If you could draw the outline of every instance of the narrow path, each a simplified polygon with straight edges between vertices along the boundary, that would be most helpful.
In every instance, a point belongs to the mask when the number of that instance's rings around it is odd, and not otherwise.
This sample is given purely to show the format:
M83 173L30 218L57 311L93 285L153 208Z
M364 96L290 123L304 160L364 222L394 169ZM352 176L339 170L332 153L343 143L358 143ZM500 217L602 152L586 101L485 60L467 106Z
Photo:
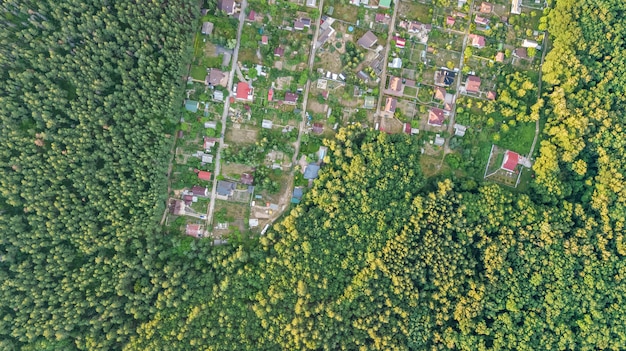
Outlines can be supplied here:
M220 173L220 168L221 154L223 147L226 128L226 124L230 106L230 98L226 98L224 104L224 109L222 117L222 127L217 151L215 159L215 168L213 176L214 177L209 205L207 209L207 216L206 220L207 226L211 226L212 222L215 205L216 195L217 177ZM245 9L247 5L247 0L243 0L241 4L241 8L239 16L239 22L236 45L233 51L232 62L232 67L230 72L227 86L229 92L232 92L234 77L237 66L241 37L245 16ZM206 229L212 232L212 227Z
M550 36L546 30L542 44L543 51L539 68L538 87L538 99L541 98L542 80L542 69L546 54L548 51L549 40L548 36ZM529 152L527 158L530 160L534 152L539 135L540 131L540 118L536 122L536 126L534 138Z
M301 140L302 135L307 123L306 111L310 87L311 81L309 78L305 86L300 124L298 136L294 146L294 154L292 158L292 167L291 178L293 178L295 170L295 167L300 148ZM314 63L316 49L317 38L319 34L319 24L321 20L322 13L324 0L320 0L318 9L320 14L317 20L315 28L316 28L312 41L308 65L309 77L312 70Z
M401 3L398 2L394 2L394 10L389 27L385 49L383 52L383 62L382 71L380 77L381 81L379 87L379 93L377 106L375 116L375 121L380 115L381 106L385 88L386 78L386 72L388 64L388 59L390 47L390 42L395 29L395 23L397 16L398 9Z
M464 55L466 48L468 44L468 39L471 25L472 21L473 8L474 0L470 3L468 17L470 20L465 31L464 35L463 44L461 52L461 56L459 64L459 71L456 78L455 101L458 97L462 79L462 71L464 64ZM456 102L454 107L450 114L450 119L448 127L448 132L452 134L454 130L455 119L456 111ZM447 138L443 149L448 149L449 141Z

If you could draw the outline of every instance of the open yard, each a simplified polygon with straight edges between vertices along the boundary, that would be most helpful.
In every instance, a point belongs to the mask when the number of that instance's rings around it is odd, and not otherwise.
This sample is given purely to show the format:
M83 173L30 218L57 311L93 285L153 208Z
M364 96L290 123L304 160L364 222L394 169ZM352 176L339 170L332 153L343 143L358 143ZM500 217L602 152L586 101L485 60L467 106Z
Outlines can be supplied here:
M247 144L256 142L257 138L258 130L254 127L243 125L239 125L239 129L234 126L228 128L225 137L225 141L228 145L230 143L243 144Z
M409 20L415 20L422 23L428 24L432 23L433 9L432 5L425 4L414 1L401 1L398 10L398 14L401 18L405 18Z
M218 236L223 236L233 231L232 227L236 227L242 232L246 230L247 226L247 221L249 217L250 209L249 204L245 203L240 203L220 200L216 200L214 216L213 223L214 221L214 234ZM219 228L224 228L217 225L228 223L228 227L223 229L217 229Z

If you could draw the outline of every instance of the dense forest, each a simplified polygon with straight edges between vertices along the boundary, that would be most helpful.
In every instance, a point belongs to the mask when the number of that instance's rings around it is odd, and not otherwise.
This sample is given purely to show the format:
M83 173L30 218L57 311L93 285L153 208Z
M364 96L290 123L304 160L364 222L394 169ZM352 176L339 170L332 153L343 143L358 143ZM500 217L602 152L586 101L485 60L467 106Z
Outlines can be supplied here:
M0 59L2 82L0 89L0 344L2 350L592 350L622 350L626 344L626 248L623 242L625 209L624 104L624 20L626 4L619 0L559 0L548 15L552 49L544 64L545 133L535 167L537 179L528 195L468 179L424 179L419 167L420 143L410 137L352 128L340 130L329 146L328 162L303 200L261 238L243 237L224 247L212 247L204 241L165 232L155 224L163 211L168 155L182 96L180 88L199 11L195 2L176 0L157 6L131 1L82 0L46 1L3 2Z

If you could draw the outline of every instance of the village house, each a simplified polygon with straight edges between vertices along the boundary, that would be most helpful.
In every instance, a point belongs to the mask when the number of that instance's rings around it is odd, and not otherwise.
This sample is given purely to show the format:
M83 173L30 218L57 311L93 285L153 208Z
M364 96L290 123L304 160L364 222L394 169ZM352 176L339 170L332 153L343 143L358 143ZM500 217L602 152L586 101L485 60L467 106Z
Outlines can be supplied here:
M371 48L376 42L378 39L371 31L367 31L357 42L357 44L367 49Z
M212 87L219 86L226 87L227 85L228 79L228 75L220 70L218 69L212 68L207 76L206 76L205 80L205 84L208 86L214 86Z
M196 173L199 180L208 181L212 180L211 179L211 172L206 171L202 171L197 169L193 171Z
M204 137L204 146L205 152L211 152L211 149L216 145L217 139L215 138Z
M516 167L519 162L519 154L516 153L508 150L505 153L501 167L501 169L503 169L506 171L510 172L514 172Z
M269 40L267 35L263 35L261 38L261 43L262 45L266 45L268 44L268 40Z
M316 134L322 134L324 130L324 125L321 123L314 123L312 127L312 132Z
M482 2L479 10L480 12L485 14L489 14L493 12L493 4L486 2Z
M398 69L402 68L402 63L403 65L402 59L398 57L397 57L393 59L388 65L389 68L393 68Z
M520 15L521 13L521 0L512 0L511 9L511 14L515 14Z
M486 95L486 98L489 100L495 100L497 96L497 93L494 91L488 91Z
M191 194L194 196L208 197L209 196L209 192L207 187L197 186L198 185L191 187Z
M456 136L462 137L465 135L467 128L466 126L458 124L454 124L455 137Z
M431 108L429 111L428 124L432 126L442 127L440 126L442 126L444 121L445 121L445 115L443 110L438 108Z
M304 23L299 20L296 20L295 19L293 28L296 30L303 30L304 28Z
M214 24L211 22L204 22L202 26L201 33L205 35L211 35L214 27Z
M254 181L254 177L252 173L248 172L244 172L246 173L242 173L240 179L240 183L247 185L252 185Z
M227 200L231 197L233 193L236 188L236 183L235 183L228 181L220 180L217 182L216 193L216 198L222 200Z
M482 17L477 15L474 20L475 23L479 25L485 26L489 24L490 20L488 18Z
M253 99L253 88L246 82L239 82L236 86L236 90L234 91L235 95L235 99L240 101L251 102Z
M286 92L285 95L285 99L284 97L283 103L289 105L296 105L297 103L298 98L298 94L290 92Z
M465 85L465 89L467 93L479 93L480 91L481 79L477 76L468 76Z
M390 97L386 97L385 104L383 112L384 113L386 117L393 117L395 113L397 105L397 99Z
M444 101L446 96L446 89L442 87L435 87L434 98L434 99L442 101Z
M495 61L501 63L504 61L505 56L503 52L498 52L495 56Z
M528 59L527 49L522 47L523 48L518 48L513 51L512 55L515 57L522 59Z
M274 56L278 57L282 57L283 56L285 51L284 48L283 48L279 46L274 51Z
M217 7L218 11L222 11L227 15L233 15L235 12L235 1L233 0L218 0Z
M400 77L394 77L396 76L389 78L389 83L388 88L386 92L387 93L392 95L401 96L403 95L404 86Z
M205 236L206 232L204 228L204 225L198 224L188 224L186 225L186 229L185 231L186 235L192 236L197 238L201 238Z
M262 122L262 128L267 129L272 129L273 125L273 122L271 120L263 119Z
M222 91L218 90L214 90L213 95L213 99L220 102L224 100L224 95Z
M450 86L454 81L456 74L456 72L448 70L448 69L441 68L435 72L434 79L435 85L440 86Z
M446 25L449 27L455 26L454 25L456 21L457 20L453 17L452 16L448 16L446 19Z
M480 35L472 34L471 33L468 37L470 41L470 45L473 47L478 48L484 48L486 44L485 37Z

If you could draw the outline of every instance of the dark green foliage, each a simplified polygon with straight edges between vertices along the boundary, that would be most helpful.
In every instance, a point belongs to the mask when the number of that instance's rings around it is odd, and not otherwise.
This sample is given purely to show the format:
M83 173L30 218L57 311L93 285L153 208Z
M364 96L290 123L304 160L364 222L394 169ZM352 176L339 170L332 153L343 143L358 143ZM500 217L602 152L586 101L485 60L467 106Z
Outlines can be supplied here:
M194 1L174 0L160 6L132 1L42 1L5 2L0 10L3 18L1 67L0 103L0 206L0 338L3 349L70 350L76 347L87 350L109 350L121 347L136 331L136 324L155 314L156 308L173 302L159 302L158 295L168 291L161 283L180 284L179 269L156 261L157 254L168 255L161 238L155 237L155 223L164 209L165 174L171 141L165 135L178 117L182 68L190 56L187 49L198 10ZM185 294L181 289L167 293L182 299Z

